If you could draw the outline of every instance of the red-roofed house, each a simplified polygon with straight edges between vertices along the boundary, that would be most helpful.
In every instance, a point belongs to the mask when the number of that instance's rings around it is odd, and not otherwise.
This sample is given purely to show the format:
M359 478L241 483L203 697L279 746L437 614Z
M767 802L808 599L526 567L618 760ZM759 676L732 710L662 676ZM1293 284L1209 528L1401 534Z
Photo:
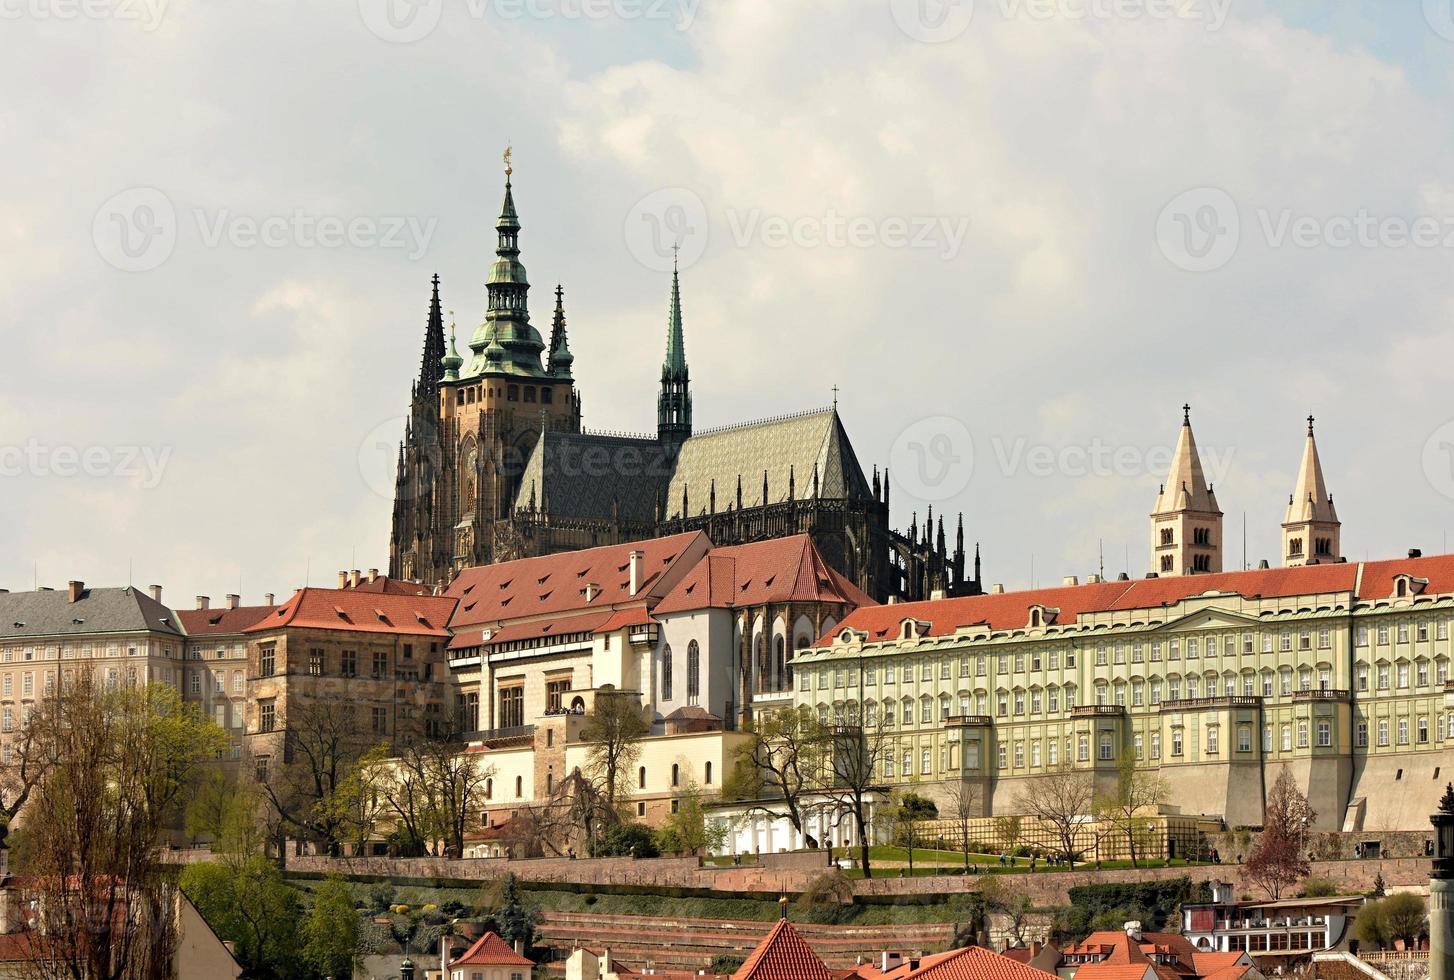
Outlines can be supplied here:
M970 946L951 950L925 957L904 960L900 965L882 974L882 980L1046 980L1053 975L986 948Z
M1182 934L1142 932L1139 922L1127 922L1123 930L1103 930L1092 933L1083 940L1063 949L1058 974L1068 980L1206 980L1261 980L1261 974L1245 952L1217 953L1201 952Z
M448 966L449 980L527 980L531 975L534 963L517 950L513 948L494 932L487 932L458 958L451 960Z
M449 597L372 593L355 590L303 588L243 631L247 641L249 683L246 724L247 750L264 776L282 755L286 735L311 727L342 725L344 736L362 743L392 741L411 732L447 735L454 717L445 651L450 636L448 624L457 602Z

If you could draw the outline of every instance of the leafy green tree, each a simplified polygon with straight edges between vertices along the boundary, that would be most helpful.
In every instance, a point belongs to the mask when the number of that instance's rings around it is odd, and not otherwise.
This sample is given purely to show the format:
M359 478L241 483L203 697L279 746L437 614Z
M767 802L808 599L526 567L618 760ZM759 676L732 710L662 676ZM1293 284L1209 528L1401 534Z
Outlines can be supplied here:
M1394 942L1401 940L1407 943L1413 942L1426 932L1427 914L1426 902L1422 896L1408 892L1400 892L1383 899L1381 903L1384 907L1383 921L1385 929L1390 940Z
M342 877L331 874L315 891L314 902L303 923L303 957L321 976L352 977L360 960L358 955L360 923L350 892Z
M727 839L727 828L719 823L708 823L702 794L695 782L690 781L677 799L678 807L676 812L670 814L656 836L660 850L669 853L696 853L719 850Z
M298 956L300 913L298 893L285 883L276 865L265 856L258 853L234 868L214 861L186 865L180 876L181 888L220 938L233 942L237 958L248 976L287 978L299 977L304 973Z
M626 823L612 827L598 835L594 842L592 857L633 856L639 858L650 858L659 856L660 852L655 835L650 828L638 823Z

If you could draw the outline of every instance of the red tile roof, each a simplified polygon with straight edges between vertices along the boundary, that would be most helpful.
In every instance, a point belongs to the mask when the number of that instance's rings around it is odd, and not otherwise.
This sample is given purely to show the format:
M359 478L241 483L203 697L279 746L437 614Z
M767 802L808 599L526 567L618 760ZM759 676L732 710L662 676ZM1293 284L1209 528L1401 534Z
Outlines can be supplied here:
M908 961L882 975L885 980L1045 980L1053 975L981 947L964 947L920 959L916 964Z
M848 616L833 632L849 627L867 632L871 641L895 637L904 618L929 622L929 636L949 635L962 627L983 625L996 631L1026 628L1034 604L1058 610L1054 625L1074 624L1081 614L1158 608L1206 594L1231 594L1251 598L1277 598L1318 594L1341 593L1367 600L1385 598L1392 594L1394 575L1402 573L1428 581L1427 593L1454 593L1454 555L1355 564L1349 563L1096 583L998 594L865 607ZM819 645L831 644L832 636L821 639Z
M645 606L661 598L711 542L699 531L660 538L463 569L446 593L460 602L451 626L462 627L495 625L511 621L585 610L613 609L626 604ZM631 551L643 551L643 579L635 597L630 593L629 558ZM587 583L599 586L601 591L588 603L584 594Z
M196 636L240 633L264 618L275 610L277 606L252 606L247 607L193 610L178 610L177 615L187 635Z
M452 961L450 967L465 965L532 966L533 962L516 951L492 930L484 935L459 958Z
M1202 980L1239 980L1249 971L1255 968L1250 965L1231 965L1202 974Z
M786 919L780 919L732 976L732 980L833 980L832 973L808 944Z
M1075 972L1075 980L1142 980L1149 974L1153 977L1158 975L1151 962L1143 961L1133 963L1112 963L1108 962L1090 963L1079 966Z
M361 578L357 586L346 586L350 591L379 594L406 595L429 595L433 592L430 587L418 582L384 576L377 576L372 582L365 578Z
M245 630L251 633L286 627L449 637L447 625L456 603L452 597L405 596L331 589L306 588L300 590L272 613Z
M1229 951L1225 952L1213 951L1204 952L1199 950L1194 953L1194 965L1198 973L1205 977L1228 967L1236 966L1245 954L1240 951Z
M654 608L656 614L712 608L740 607L790 601L845 603L854 606L873 605L873 600L826 563L808 534L791 536L714 549Z

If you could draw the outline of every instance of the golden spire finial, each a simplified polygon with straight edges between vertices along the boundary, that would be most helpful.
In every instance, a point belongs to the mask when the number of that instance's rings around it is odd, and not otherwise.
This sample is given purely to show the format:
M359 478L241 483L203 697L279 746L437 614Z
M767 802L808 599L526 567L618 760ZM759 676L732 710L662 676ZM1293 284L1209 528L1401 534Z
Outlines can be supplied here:
M505 166L505 174L508 179L513 173L511 162L512 152L512 146L508 145L503 155L503 159Z
M451 335L453 335L456 327L455 317L455 313L452 309L446 312L448 312L450 319L450 325Z

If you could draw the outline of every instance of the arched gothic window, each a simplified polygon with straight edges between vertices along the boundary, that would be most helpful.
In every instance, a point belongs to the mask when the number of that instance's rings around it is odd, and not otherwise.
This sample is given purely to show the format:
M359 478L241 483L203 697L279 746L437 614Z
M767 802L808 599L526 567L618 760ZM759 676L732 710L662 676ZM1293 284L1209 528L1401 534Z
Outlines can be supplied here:
M695 704L700 694L700 655L699 644L695 639L689 642L687 653L687 691L688 703Z
M664 701L670 701L673 697L673 656L671 648L668 644L663 647L662 656L661 679L661 696Z

